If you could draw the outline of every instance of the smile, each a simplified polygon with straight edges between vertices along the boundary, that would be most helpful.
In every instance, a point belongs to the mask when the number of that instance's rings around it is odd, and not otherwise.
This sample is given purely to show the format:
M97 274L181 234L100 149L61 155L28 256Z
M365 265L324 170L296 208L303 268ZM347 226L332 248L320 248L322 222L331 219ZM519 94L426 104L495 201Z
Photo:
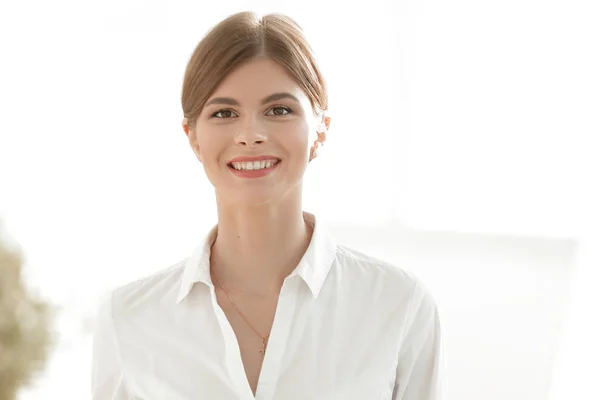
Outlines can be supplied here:
M274 159L268 159L256 161L238 162L231 162L229 165L237 170L246 170L244 171L258 170L268 168L278 163L281 160L273 158Z
M244 178L257 178L265 176L269 174L278 167L282 160L276 159L268 159L266 160L257 161L239 162L232 162L228 164L228 167L236 176Z

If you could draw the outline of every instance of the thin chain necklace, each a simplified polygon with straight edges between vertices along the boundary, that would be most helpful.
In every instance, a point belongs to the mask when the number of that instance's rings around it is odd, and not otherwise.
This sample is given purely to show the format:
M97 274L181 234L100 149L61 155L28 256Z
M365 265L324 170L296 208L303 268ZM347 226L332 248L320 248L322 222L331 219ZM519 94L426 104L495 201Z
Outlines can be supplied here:
M265 336L261 335L252 325L244 315L239 309L235 303L232 298L225 289L221 281L217 275L213 273L218 282L220 287L226 295L233 306L238 313L245 321L250 327L262 340L262 347L258 350L264 360L265 355L267 343L269 335Z

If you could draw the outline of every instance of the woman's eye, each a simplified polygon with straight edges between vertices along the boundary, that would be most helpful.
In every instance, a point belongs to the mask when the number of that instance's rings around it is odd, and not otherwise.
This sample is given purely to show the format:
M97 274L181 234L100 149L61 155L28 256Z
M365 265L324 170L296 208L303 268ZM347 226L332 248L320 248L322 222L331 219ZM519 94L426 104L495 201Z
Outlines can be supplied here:
M275 113L270 115L282 116L287 115L291 113L291 111L288 107L280 106L276 106L278 107L273 107L270 111L269 109L269 113L272 111Z
M231 116L236 114L231 110L220 110L212 114L212 117L222 119L227 119L233 117ZM221 114L221 116L218 115Z
M225 109L224 110L220 110L216 112L211 115L212 118L223 119L228 119L232 118L237 117L237 114L231 110ZM287 107L283 106L278 106L270 109L268 115L275 116L284 116L289 114L293 112Z

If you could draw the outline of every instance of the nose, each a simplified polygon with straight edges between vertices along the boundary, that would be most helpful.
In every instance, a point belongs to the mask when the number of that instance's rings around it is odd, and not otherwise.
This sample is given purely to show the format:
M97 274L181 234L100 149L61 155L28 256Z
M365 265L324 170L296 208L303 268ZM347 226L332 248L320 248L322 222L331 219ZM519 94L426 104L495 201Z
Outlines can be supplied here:
M264 128L255 120L250 120L243 125L240 130L237 134L235 139L237 144L243 146L253 147L260 144L268 142L268 136Z

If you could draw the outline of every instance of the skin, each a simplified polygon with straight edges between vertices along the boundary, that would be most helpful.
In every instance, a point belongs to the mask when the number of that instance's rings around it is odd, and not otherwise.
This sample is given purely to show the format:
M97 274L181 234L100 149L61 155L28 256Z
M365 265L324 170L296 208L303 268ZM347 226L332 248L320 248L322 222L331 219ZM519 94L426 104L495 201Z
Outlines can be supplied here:
M187 120L183 119L183 129L197 158L203 165L206 174L215 189L218 215L218 234L211 251L211 274L216 274L231 295L242 294L264 298L277 296L285 279L297 265L308 247L312 233L302 216L302 180L309 162L311 148L318 138L317 132L328 132L330 117L314 114L309 99L285 69L270 59L254 59L242 65L228 75L215 90L191 130ZM246 179L235 176L226 165L236 156L272 155L282 160L279 166L267 176L255 179ZM262 100L275 93L289 93L298 99L283 98L262 104ZM222 104L209 104L214 98L234 98L240 105Z

